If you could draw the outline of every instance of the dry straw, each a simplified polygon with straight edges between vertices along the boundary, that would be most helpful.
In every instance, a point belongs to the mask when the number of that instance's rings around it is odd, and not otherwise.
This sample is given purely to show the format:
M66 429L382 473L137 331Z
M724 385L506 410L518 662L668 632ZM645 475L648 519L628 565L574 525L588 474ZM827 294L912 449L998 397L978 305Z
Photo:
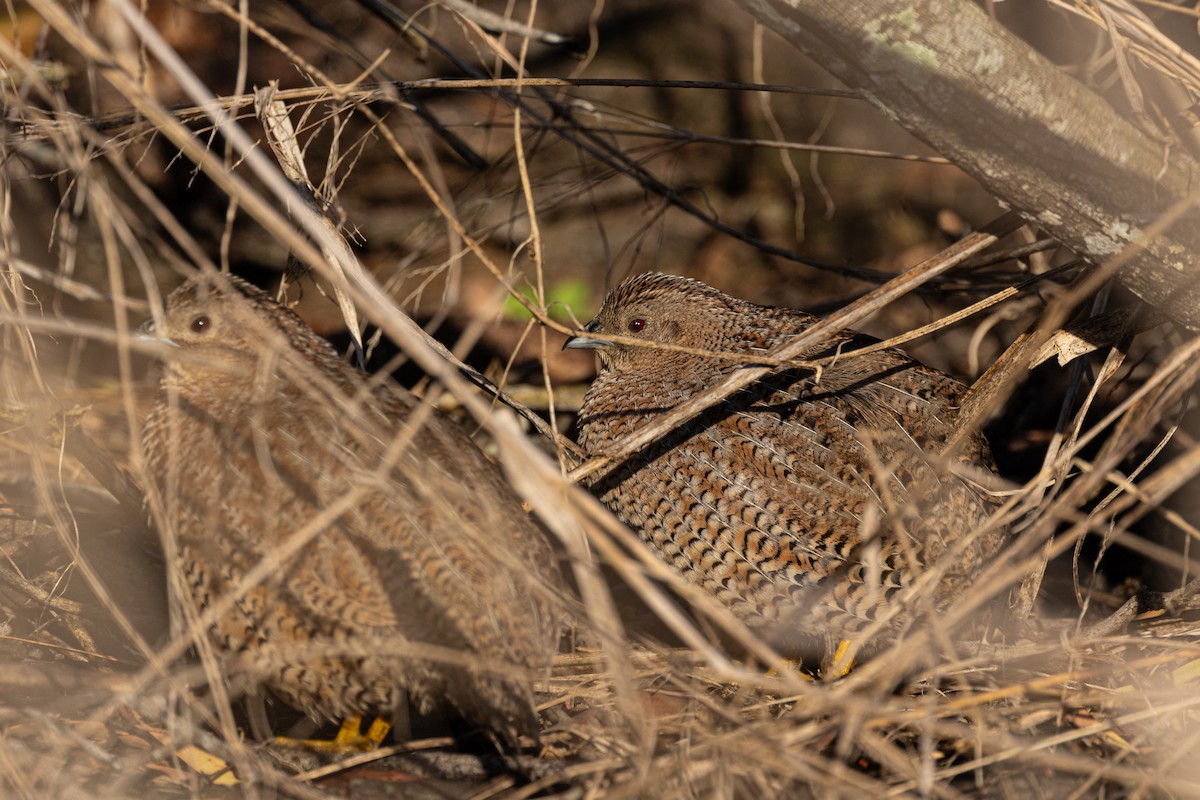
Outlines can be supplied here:
M386 781L429 776L457 796L726 797L1200 796L1200 679L1195 580L1129 599L1095 580L1092 565L1118 543L1193 580L1198 570L1189 545L1200 533L1185 511L1162 512L1184 548L1143 541L1133 527L1200 472L1200 448L1182 423L1200 363L1196 342L1172 334L1153 314L1108 316L1107 281L1129 255L1084 270L1005 215L944 253L911 260L901 275L863 267L840 272L879 287L828 319L827 331L888 311L919 288L938 319L893 341L973 326L979 342L1009 330L1015 340L974 387L960 421L966 433L1004 410L1041 356L1069 353L1059 422L1029 479L990 487L1002 501L991 524L1010 524L1014 541L945 624L1001 606L1003 621L986 642L950 642L930 628L916 630L838 680L812 680L773 653L724 608L656 559L575 481L605 469L760 374L748 369L612 451L588 460L562 434L561 388L551 382L553 343L576 328L550 313L556 216L651 200L639 247L672 210L695 235L714 235L789 263L797 253L729 224L642 162L648 142L795 151L801 144L689 132L671 120L590 99L587 92L745 91L746 85L524 78L529 61L564 43L536 17L537 3L508 22L459 2L381 21L362 41L258 13L257 3L202 3L242 38L235 76L195 71L165 13L148 21L130 0L83 6L31 0L0 47L4 106L0 294L0 794L27 798L215 795L320 797L382 794ZM184 273L238 263L257 236L274 262L317 277L354 333L369 321L429 377L425 397L462 410L520 495L557 540L575 589L560 601L576 623L551 678L538 688L544 747L504 758L438 734L327 764L266 749L243 735L278 722L279 711L244 705L200 633L207 620L165 613L172 538L147 529L138 441L147 398L146 364L167 354L131 333ZM469 341L494 326L496 297L524 306L532 318L520 339L538 344L545 418L518 404L496 376L468 367L418 325L386 285L407 268L407 290L448 319L470 298L465 276L488 290L470 306ZM1136 99L1140 64L1185 91L1200 93L1196 62L1129 4L1105 2L1054 3L1103 30L1120 79ZM343 196L380 191L369 179L386 168L388 191L409 197L408 256L382 260L357 247L354 216L342 217ZM471 79L387 81L394 48L412 48ZM184 169L211 208L209 232L164 193L165 174ZM254 94L249 51L299 72L307 86ZM1048 575L1066 563L1073 603L1045 613ZM440 90L470 108L447 126L426 101ZM246 578L263 581L287 561L279 551ZM631 622L630 597L645 607L653 637ZM503 65L510 77L493 81L463 65ZM952 290L972 295L963 309L943 301ZM1187 205L1145 225L1151 236ZM461 180L475 158L490 167ZM771 355L788 361L806 342ZM859 148L838 157L888 156ZM318 519L293 540L320 533Z

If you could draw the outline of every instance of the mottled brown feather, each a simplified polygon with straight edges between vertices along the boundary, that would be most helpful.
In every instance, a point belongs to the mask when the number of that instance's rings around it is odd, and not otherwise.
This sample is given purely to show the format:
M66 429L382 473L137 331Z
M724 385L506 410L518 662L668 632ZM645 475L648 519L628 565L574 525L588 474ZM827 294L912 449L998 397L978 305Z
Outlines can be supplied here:
M942 555L964 536L977 534L994 506L978 486L958 475L935 455L949 434L965 386L891 348L860 358L838 359L817 377L812 369L785 369L771 373L640 452L590 488L663 559L724 603L784 650L804 652L814 641L854 637L933 564L945 570L933 593L935 610L955 601L1005 540L1005 532L993 525L946 564ZM616 442L812 325L817 318L794 310L760 306L731 297L695 280L652 273L626 280L609 294L594 320L568 346L597 348L602 369L586 395L579 417L580 445L595 455ZM844 331L812 349L809 358L845 352L874 341L860 334ZM976 435L957 458L959 463L987 470L995 469L985 439ZM732 359L608 341L607 334L745 357ZM906 612L885 628L884 639L915 618Z
M511 744L519 734L538 735L531 688L555 655L560 625L553 599L561 584L549 542L494 466L459 428L395 386L370 385L292 312L249 284L223 276L193 278L170 295L155 334L178 345L177 357L169 360L144 435L150 477L167 513L160 524L178 538L182 571L194 602L207 609L265 559L279 558L279 549L327 508L356 492L346 511L318 527L308 544L245 594L216 623L210 634L234 670L320 720L391 710L408 694L423 710L447 704ZM438 660L448 650L460 657Z

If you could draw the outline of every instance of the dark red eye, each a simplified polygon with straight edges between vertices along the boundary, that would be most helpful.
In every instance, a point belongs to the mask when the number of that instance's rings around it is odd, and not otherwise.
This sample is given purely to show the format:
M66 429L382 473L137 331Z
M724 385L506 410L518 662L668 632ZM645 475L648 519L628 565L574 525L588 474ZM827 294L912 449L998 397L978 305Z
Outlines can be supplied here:
M631 320L628 324L628 330L633 333L639 333L645 329L646 325L646 320L639 318Z
M190 324L191 331L195 333L202 333L207 332L211 326L211 319L205 315L200 315L195 317Z

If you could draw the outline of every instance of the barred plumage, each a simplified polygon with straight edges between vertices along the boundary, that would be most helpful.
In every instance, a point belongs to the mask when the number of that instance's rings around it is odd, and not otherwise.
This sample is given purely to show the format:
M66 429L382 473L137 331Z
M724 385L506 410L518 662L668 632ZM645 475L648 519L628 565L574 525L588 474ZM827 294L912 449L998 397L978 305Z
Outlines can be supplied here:
M221 275L194 278L167 297L163 323L153 333L178 345L178 357L170 359L144 435L149 471L166 516L160 521L178 537L184 577L201 610L232 592L241 594L210 632L233 672L270 689L291 705L317 718L332 719L391 710L407 693L423 709L448 704L510 745L519 735L539 732L530 685L547 670L558 643L559 619L553 600L560 576L546 537L495 468L460 429L397 387L369 383L293 313L247 283ZM242 581L259 563L278 561L265 579L243 592Z
M817 375L810 369L781 369L737 393L634 456L590 488L661 557L691 581L704 587L786 652L805 652L817 641L852 638L894 602L895 597L934 564L946 569L933 595L939 609L958 598L1005 539L1004 531L993 525L947 564L942 555L964 537L978 534L993 505L983 492L938 459L965 386L893 348L858 358L840 358ZM578 422L581 445L592 455L723 379L726 375L814 324L816 318L795 310L760 306L734 298L694 280L652 273L630 278L611 292L593 321L565 346L597 349L602 370L585 397ZM846 331L813 348L809 359L849 351L875 340ZM994 470L986 440L979 434L955 457L958 464ZM611 342L604 337L616 335L738 356L734 359ZM916 616L905 612L884 629L889 636Z

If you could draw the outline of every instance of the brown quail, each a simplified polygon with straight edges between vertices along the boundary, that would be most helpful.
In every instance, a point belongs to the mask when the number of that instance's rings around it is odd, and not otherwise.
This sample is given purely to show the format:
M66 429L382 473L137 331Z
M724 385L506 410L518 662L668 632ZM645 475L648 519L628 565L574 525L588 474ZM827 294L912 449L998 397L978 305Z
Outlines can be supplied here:
M933 590L934 613L958 598L1006 538L1002 529L983 527L993 505L978 486L959 476L935 455L951 431L951 423L965 386L891 348L859 358L839 358L823 370L781 368L629 458L590 488L665 561L710 592L786 654L802 655L828 641L852 640L933 565L946 568ZM608 295L596 317L565 348L596 348L602 367L584 400L578 423L581 445L593 456L690 398L812 325L817 318L795 310L759 306L724 294L698 281L650 272L625 281ZM812 358L847 352L875 340L851 331L832 336L806 356ZM970 467L994 470L986 441L977 435L955 460ZM735 355L734 359L608 341L616 336ZM916 616L897 613L878 641L885 641ZM968 534L978 536L945 564L944 554Z
M221 275L192 278L167 298L161 324L147 323L153 334L179 347L169 360L143 437L149 472L166 516L158 522L177 537L186 585L201 611L232 594L237 598L209 632L237 678L266 688L316 719L332 720L392 710L408 696L422 711L449 705L511 747L519 734L538 735L531 684L547 671L558 644L559 622L553 601L560 579L550 545L496 469L461 430L398 388L371 386L291 311L243 281ZM265 579L245 588L245 576L265 561L271 566Z

